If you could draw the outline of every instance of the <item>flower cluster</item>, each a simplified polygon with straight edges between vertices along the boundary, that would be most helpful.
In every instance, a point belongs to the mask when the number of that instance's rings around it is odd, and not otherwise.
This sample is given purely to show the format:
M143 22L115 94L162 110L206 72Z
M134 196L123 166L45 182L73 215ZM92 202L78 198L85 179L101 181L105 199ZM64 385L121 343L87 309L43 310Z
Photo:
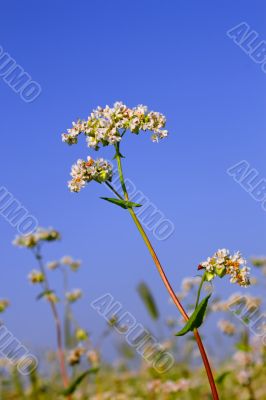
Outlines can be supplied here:
M72 303L76 302L76 301L82 297L82 291L79 289L75 289L70 292L67 292L66 295L67 300Z
M70 191L75 192L79 192L85 185L87 183L93 180L99 183L102 183L112 179L113 173L113 169L112 165L102 158L95 160L88 156L87 161L80 159L72 167L71 172L72 180L68 184Z
M81 358L85 353L86 349L82 347L78 347L76 348L70 352L70 353L67 360L70 366L74 366L80 363Z
M44 282L45 278L43 273L37 270L33 270L28 276L29 281L33 284L38 284Z
M154 379L156 380L151 381L147 384L147 388L149 392L155 393L160 394L158 393L167 394L188 391L192 386L190 381L186 379L180 379L176 382L169 380L168 380L164 382L158 379Z
M166 123L166 119L165 116L158 112L148 111L147 107L142 105L132 108L130 108L121 102L116 102L112 107L106 106L105 108L99 107L91 113L87 120L80 120L72 123L72 128L68 129L68 133L62 134L62 140L70 145L78 143L78 136L83 132L87 138L88 146L98 151L100 145L104 146L113 145L120 142L125 131L128 130L135 134L139 134L140 131L152 131L152 140L157 141L168 136L168 131L163 129Z
M4 312L9 305L9 301L5 299L0 299L0 313Z
M47 229L42 228L38 228L34 233L26 235L17 236L13 242L14 245L22 247L33 248L38 244L41 242L46 241L52 241L59 240L60 238L60 233L57 231L51 228Z
M225 249L221 249L216 252L213 256L208 258L207 261L203 262L199 265L198 269L205 269L206 279L210 282L215 276L219 276L221 278L226 274L231 276L230 281L232 283L236 283L241 286L246 287L250 285L249 269L246 264L246 260L243 258L239 252L237 252L232 255L230 255L229 251Z
M65 256L60 259L62 260L56 261L52 261L47 263L47 268L51 270L55 270L59 268L61 266L66 266L70 267L71 270L75 272L76 271L80 268L81 262L80 260L75 260L71 257L69 256Z

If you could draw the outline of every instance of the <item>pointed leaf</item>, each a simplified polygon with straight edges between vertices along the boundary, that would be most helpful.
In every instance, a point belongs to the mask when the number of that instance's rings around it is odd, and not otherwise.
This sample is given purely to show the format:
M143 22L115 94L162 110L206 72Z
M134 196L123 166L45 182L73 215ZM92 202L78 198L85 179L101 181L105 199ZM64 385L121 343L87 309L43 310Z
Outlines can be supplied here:
M146 284L144 283L140 283L137 289L139 294L149 313L152 319L157 320L159 317L159 312L153 296L150 290Z
M101 199L105 200L121 207L124 209L126 209L136 207L140 207L143 206L137 203L132 202L120 199L112 198L101 197Z
M69 387L62 392L63 396L68 396L74 393L78 386L79 386L86 376L93 374L98 372L99 368L91 368L80 374L69 386Z
M215 378L216 383L220 384L223 383L223 382L227 376L231 374L231 371L226 371L217 376L216 380Z
M210 293L206 298L205 297L194 311L184 327L184 328L177 333L176 336L183 336L189 332L194 330L195 329L200 327L203 321L206 311L209 299L212 295Z

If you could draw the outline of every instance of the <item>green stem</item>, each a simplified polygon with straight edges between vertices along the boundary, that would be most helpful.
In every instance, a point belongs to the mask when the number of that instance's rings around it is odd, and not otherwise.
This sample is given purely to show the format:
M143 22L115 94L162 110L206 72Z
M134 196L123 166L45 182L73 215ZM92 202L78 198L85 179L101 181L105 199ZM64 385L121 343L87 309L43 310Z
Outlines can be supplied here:
M150 253L160 275L174 303L177 307L184 319L187 321L190 320L185 310L176 295L167 277L156 253L146 233L132 208L127 208L130 214L145 243ZM212 393L213 400L219 400L219 396L216 387L213 375L208 359L205 349L199 334L195 328L194 335L200 351L203 362L205 367L209 382ZM119 144L115 145L116 153L115 157L116 157L121 185L123 190L125 200L129 202L129 198L127 190L124 179L121 159L120 150Z
M61 324L58 312L56 306L53 301L49 301L51 308L53 317L55 322L57 342L58 353L58 357L60 368L63 383L65 388L67 388L69 384L68 376L65 364L65 359L63 345L63 340L62 333ZM44 282L43 284L45 291L49 292L50 288L45 268L43 263L43 259L39 247L37 247L36 252L34 252L35 257L39 265L40 270L44 277ZM69 396L68 399L71 400L71 396Z
M199 286L198 293L197 291L197 296L195 308L196 309L199 303L200 299L201 291L204 283L206 279L206 274L204 273L202 277L201 282Z

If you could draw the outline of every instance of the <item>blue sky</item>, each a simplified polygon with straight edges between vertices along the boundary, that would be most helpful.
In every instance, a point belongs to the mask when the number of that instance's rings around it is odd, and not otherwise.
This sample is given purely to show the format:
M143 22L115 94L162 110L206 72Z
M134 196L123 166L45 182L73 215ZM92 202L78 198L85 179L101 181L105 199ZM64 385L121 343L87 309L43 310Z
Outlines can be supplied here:
M170 138L156 145L145 135L128 137L123 146L125 157L125 173L175 225L175 233L163 243L151 237L174 287L178 288L182 277L195 275L196 265L220 247L242 251L246 257L266 253L265 232L266 212L225 171L241 160L246 160L265 179L265 98L266 74L226 34L227 30L244 21L266 41L265 6L261 1L165 1L152 0L128 2L117 0L110 2L70 1L41 1L9 1L2 5L1 45L42 87L42 94L33 103L25 103L0 77L1 123L2 130L0 166L2 172L0 181L38 220L41 226L52 226L61 231L63 239L60 243L45 246L46 260L53 260L67 253L84 261L79 275L73 277L73 287L82 287L86 296L77 311L78 318L94 335L102 329L103 322L88 305L90 301L108 291L143 323L149 321L136 293L136 285L142 280L148 282L159 302L162 314L175 316L175 310L169 306L167 294L129 216L123 211L98 199L108 193L101 187L91 183L79 196L69 192L66 185L71 165L80 157L84 157L90 152L83 142L73 148L62 144L60 136L77 117L86 117L94 107L121 100L131 106L142 103L166 115ZM28 284L26 276L35 265L28 251L14 248L10 243L17 232L1 216L0 221L1 243L1 268L0 297L9 297L13 306L4 317L10 330L23 340L36 345L54 343L54 334L47 304L34 302L36 290ZM226 296L234 288L219 281L218 288ZM55 287L60 288L59 276L54 275ZM101 155L111 157L110 150L104 150Z

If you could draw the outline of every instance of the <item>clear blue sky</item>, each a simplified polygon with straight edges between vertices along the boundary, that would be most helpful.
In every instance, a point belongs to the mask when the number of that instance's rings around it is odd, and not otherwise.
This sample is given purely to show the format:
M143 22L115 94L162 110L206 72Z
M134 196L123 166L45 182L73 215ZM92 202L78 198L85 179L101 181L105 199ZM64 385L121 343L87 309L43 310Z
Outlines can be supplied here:
M244 20L266 40L265 5L262 1L196 0L161 1L153 0L128 2L120 0L109 2L83 1L9 1L1 5L0 45L42 86L42 93L34 103L26 104L0 78L1 122L1 185L6 186L38 219L41 226L52 226L62 231L62 243L48 245L46 255L49 260L68 254L83 260L82 271L75 277L73 286L82 287L86 295L82 305L77 309L78 317L92 332L99 332L103 323L88 306L90 300L108 291L143 323L147 321L146 313L140 305L135 288L140 280L147 281L158 299L162 313L174 315L175 311L169 308L167 294L129 216L122 210L99 200L99 195L107 195L103 188L93 183L79 195L71 194L66 187L71 165L80 157L85 157L89 152L84 143L72 148L62 144L60 136L76 117L86 117L94 107L121 100L131 106L142 103L167 115L170 138L157 145L152 143L147 136L130 137L124 146L126 175L175 223L175 234L165 242L153 241L170 278L176 288L183 277L194 275L197 264L220 247L242 251L246 257L266 253L265 232L266 213L226 172L227 168L244 158L266 178L265 159L265 100L266 74L226 35L226 31ZM17 232L0 217L1 245L1 268L0 297L9 297L13 305L4 317L9 327L19 338L30 343L53 343L53 332L47 304L33 301L37 291L28 284L26 276L34 266L34 261L27 251L14 248L10 243ZM234 289L223 282L219 287L226 295ZM55 287L61 287L57 276ZM105 150L101 155L110 156Z

